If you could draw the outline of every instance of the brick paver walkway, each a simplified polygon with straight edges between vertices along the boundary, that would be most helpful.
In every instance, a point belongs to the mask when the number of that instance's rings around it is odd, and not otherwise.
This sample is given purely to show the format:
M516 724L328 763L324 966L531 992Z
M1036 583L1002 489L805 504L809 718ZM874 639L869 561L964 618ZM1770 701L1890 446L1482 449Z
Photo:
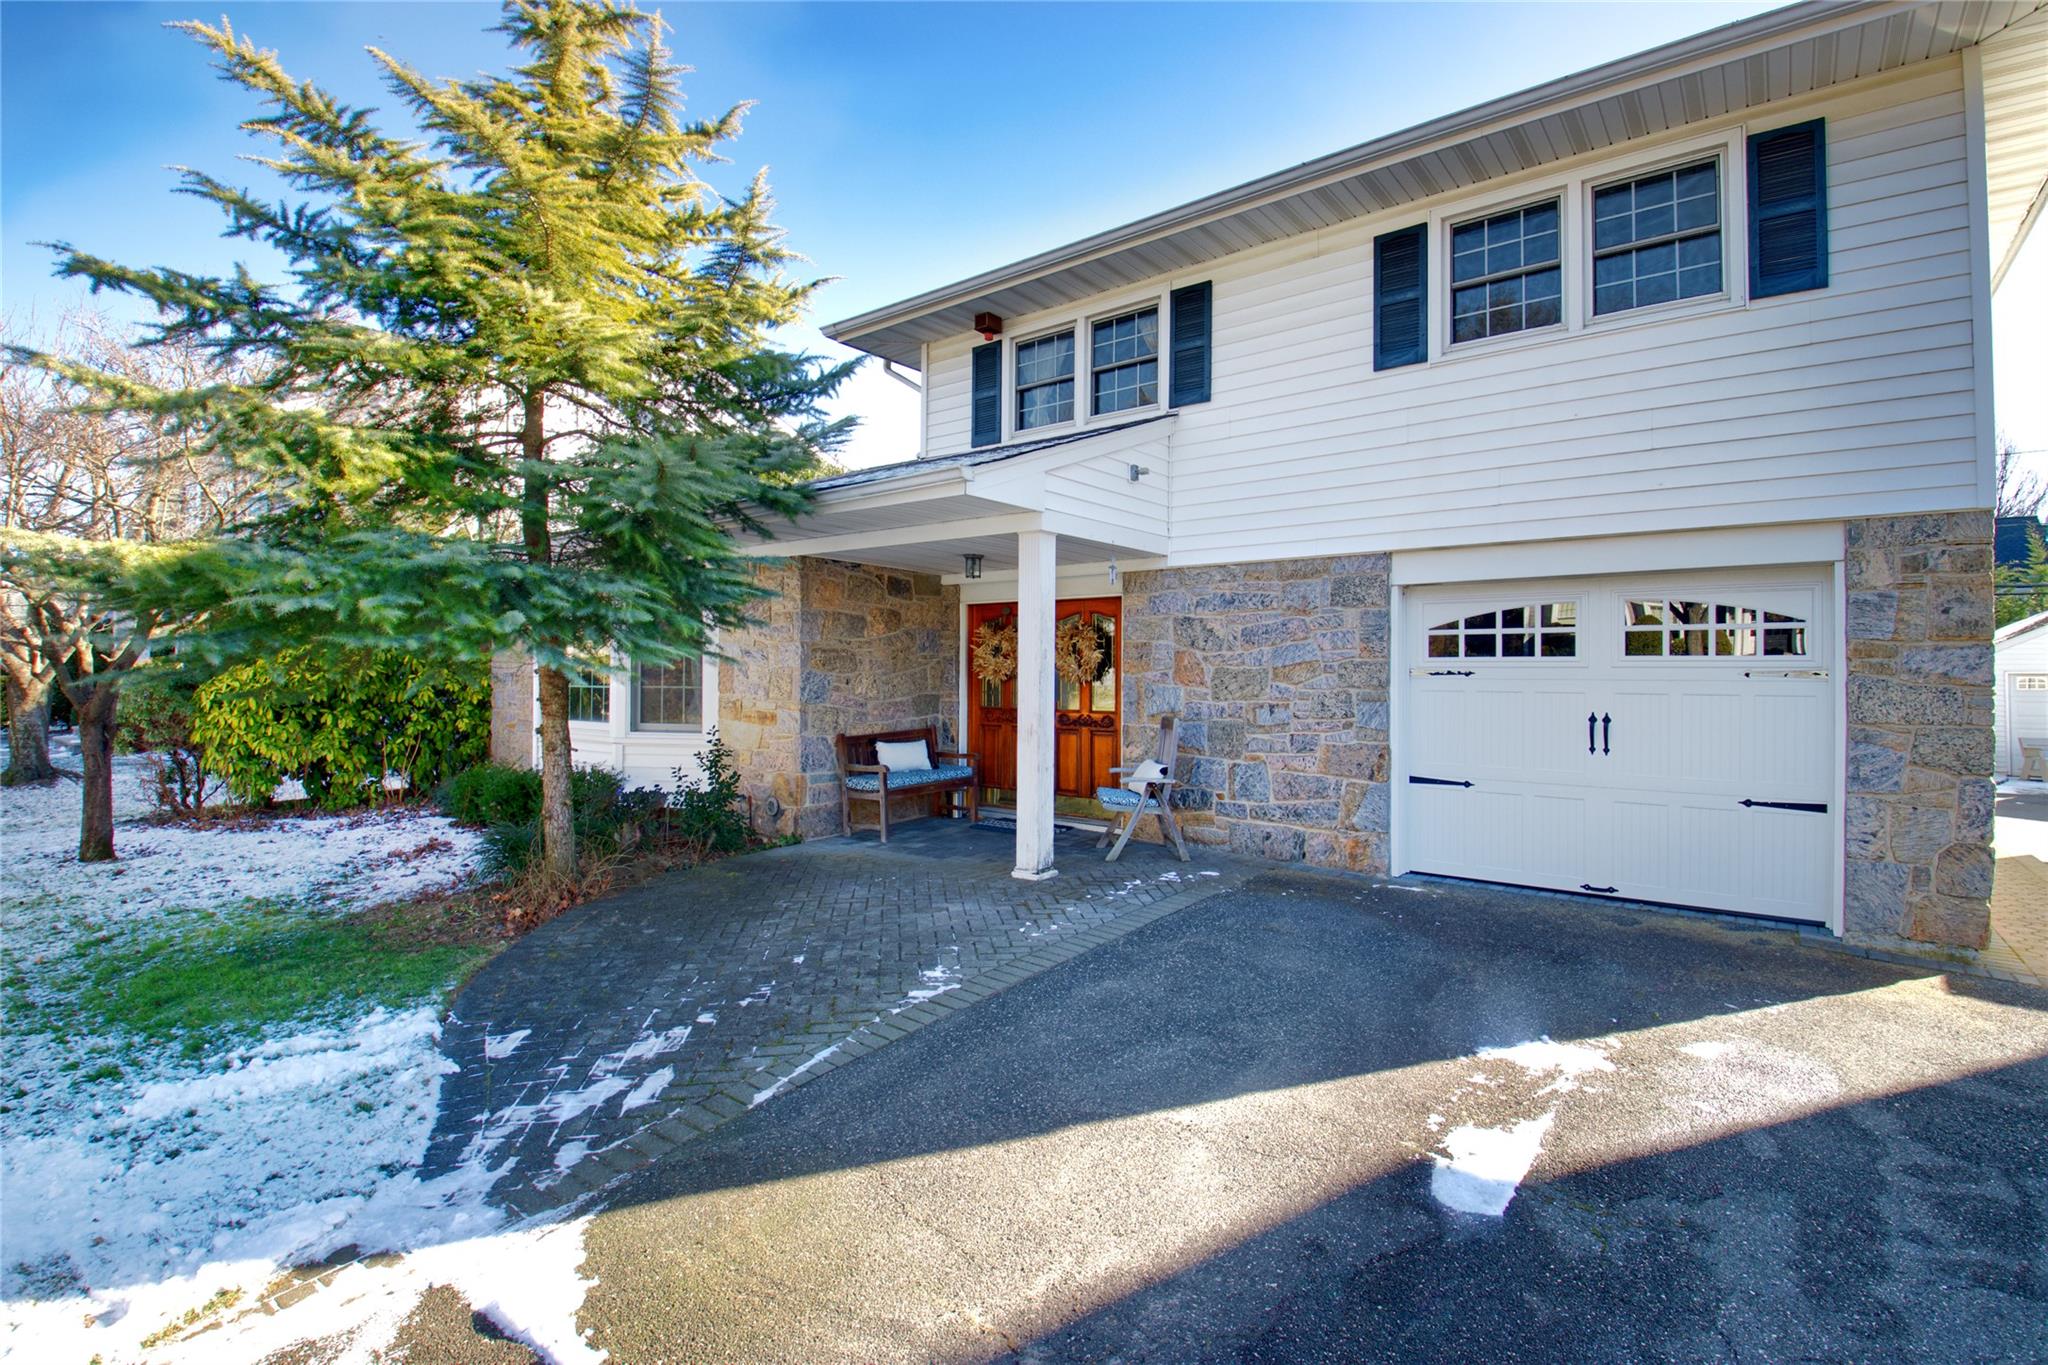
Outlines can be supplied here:
M1105 864L1091 837L1061 831L1057 878L1033 884L1011 878L1012 835L953 822L927 821L901 827L884 848L869 835L774 850L693 869L582 908L528 935L486 966L455 1002L441 1044L459 1070L445 1084L426 1175L478 1161L499 1172L494 1194L524 1212L579 1196L786 1089L1075 954L1245 880L1256 868L1204 850L1185 865L1155 845L1133 844L1117 864Z
M1980 958L1989 967L2048 981L2048 865L2031 856L1998 858L1995 868L1990 940Z

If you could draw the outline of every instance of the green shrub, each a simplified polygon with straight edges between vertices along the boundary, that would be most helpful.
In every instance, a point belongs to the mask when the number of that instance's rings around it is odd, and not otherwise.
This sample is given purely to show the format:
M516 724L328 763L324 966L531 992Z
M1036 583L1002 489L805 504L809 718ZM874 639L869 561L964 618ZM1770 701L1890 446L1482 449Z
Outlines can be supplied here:
M541 801L541 778L537 771L494 764L484 764L462 770L444 784L436 797L443 810L454 820L469 825L527 824L537 819Z
M117 713L117 744L124 752L144 755L150 770L150 793L159 811L180 815L203 814L210 800L219 794L219 781L209 775L204 751L192 730L197 705L195 695L207 675L174 658L168 658L145 664L123 683Z
M411 793L432 790L452 774L476 764L486 752L489 730L489 680L487 662L430 660L386 650L352 650L333 653L303 648L232 668L198 689L191 734L205 750L208 765L242 802L266 803L280 782L297 778L314 801L327 808L344 808L383 796L380 779L389 771L403 776Z
M571 780L572 825L580 856L602 858L637 840L644 826L661 810L665 794L657 790L625 790L622 775L603 767L586 766L573 769ZM523 818L491 821L485 837L484 860L486 871L493 875L515 875L525 870L540 850L539 775L531 772L532 812Z
M730 853L746 848L751 836L741 791L739 775L733 764L731 752L714 730L702 758L702 776L686 775L682 768L673 769L678 788L669 802L673 832L705 852Z

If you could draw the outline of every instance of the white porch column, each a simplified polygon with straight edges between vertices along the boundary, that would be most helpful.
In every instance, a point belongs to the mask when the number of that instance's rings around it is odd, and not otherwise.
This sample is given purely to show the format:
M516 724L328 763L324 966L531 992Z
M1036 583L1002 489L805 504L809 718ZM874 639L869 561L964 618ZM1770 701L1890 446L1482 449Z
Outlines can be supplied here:
M1053 866L1055 749L1053 640L1056 596L1056 533L1042 530L1018 531L1018 668L1014 691L1017 714L1017 810L1014 878L1037 881L1057 874Z

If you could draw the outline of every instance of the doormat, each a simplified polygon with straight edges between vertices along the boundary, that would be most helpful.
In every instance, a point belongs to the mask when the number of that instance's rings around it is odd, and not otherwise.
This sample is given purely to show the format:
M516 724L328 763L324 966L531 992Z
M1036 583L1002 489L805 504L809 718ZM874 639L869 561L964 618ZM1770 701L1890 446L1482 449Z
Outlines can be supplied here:
M1094 822L1075 817L1060 816L1055 818L1055 834L1077 834L1085 836L1098 836L1106 826L1104 822ZM984 814L979 817L971 828L1012 834L1016 829L1015 817L998 814Z

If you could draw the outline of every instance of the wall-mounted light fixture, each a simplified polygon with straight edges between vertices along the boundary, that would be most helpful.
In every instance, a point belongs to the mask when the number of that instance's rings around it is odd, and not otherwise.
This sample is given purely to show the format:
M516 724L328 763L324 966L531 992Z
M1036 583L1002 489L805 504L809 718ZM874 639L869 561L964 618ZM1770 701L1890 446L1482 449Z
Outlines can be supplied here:
M980 334L984 341L992 341L1001 334L1003 326L1003 318L991 312L976 313L973 323L974 330Z
M982 576L983 555L970 553L964 555L964 578L971 580L979 580Z

